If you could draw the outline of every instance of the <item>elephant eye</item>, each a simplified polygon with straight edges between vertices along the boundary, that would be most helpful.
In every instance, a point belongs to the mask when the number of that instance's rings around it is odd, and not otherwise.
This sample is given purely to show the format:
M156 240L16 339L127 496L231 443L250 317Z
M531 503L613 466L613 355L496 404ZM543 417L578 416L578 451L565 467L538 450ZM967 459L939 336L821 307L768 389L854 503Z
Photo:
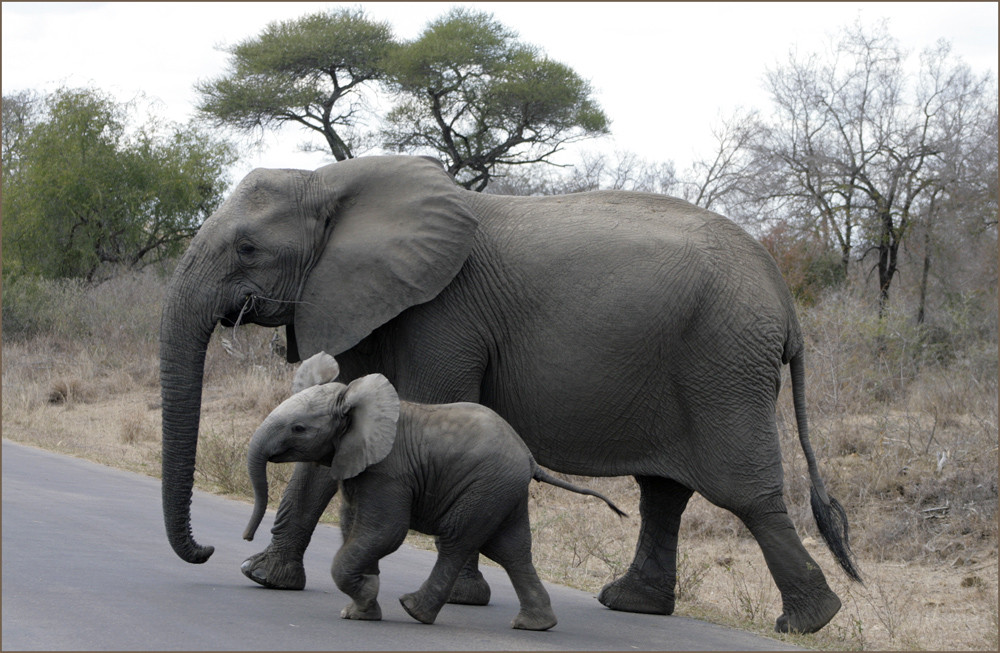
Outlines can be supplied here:
M237 247L237 251L240 255L244 256L248 256L254 254L256 249L252 243L246 242L242 242Z
M305 426L301 424L297 424L293 425L292 430L295 433L299 433L299 434L303 433L307 430Z

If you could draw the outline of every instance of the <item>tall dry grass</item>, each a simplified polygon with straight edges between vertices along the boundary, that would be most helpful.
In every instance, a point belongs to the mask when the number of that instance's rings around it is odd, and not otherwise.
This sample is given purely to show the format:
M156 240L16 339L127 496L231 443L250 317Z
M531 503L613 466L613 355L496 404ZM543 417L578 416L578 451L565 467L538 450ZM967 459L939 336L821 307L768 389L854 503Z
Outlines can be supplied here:
M866 579L864 587L848 582L820 541L808 505L808 479L795 428L787 381L779 398L778 417L786 481L786 502L797 529L845 605L830 625L812 637L783 637L805 646L838 649L997 649L997 337L995 297L958 297L926 327L893 306L882 321L859 294L843 290L799 311L807 342L807 388L812 438L828 488L845 506L850 517L852 544ZM95 286L23 280L3 288L3 436L159 476L160 426L157 337L161 296L168 270L149 269ZM248 438L260 422L287 394L294 368L272 353L280 331L249 326L217 330L208 348L196 482L203 488L250 500L244 457ZM755 542L737 518L695 495L682 520L678 563L677 612L769 634L782 606ZM598 501L532 483L531 504L535 562L543 578L595 592L628 569L638 533L638 488L630 478L576 478L578 483L600 490L633 515L622 521ZM276 502L291 472L289 465L272 465L272 501ZM430 538L413 538L416 546L433 547Z
M4 436L111 464L120 464L158 475L160 462L160 419L158 338L161 303L170 268L148 268L141 272L123 274L96 286L73 281L20 280L3 288L3 393L2 400ZM199 446L199 479L206 488L242 496L247 488L244 447L255 427L287 394L293 370L272 352L278 330L246 325L236 329L217 329L207 349L204 389L205 416Z

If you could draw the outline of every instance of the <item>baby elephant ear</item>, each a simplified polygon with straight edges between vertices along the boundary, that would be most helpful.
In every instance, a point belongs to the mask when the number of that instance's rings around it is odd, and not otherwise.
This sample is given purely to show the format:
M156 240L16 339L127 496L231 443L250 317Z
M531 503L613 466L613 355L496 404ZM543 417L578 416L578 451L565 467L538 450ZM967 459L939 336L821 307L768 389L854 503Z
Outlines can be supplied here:
M350 418L351 426L341 439L331 464L331 473L334 478L343 479L354 477L370 466L384 459L391 450L396 436L400 402L395 389L383 375L371 374L353 381L344 392L343 409Z
M293 395L309 387L328 383L336 379L339 374L339 366L334 357L324 352L319 352L302 363L293 378L292 389Z

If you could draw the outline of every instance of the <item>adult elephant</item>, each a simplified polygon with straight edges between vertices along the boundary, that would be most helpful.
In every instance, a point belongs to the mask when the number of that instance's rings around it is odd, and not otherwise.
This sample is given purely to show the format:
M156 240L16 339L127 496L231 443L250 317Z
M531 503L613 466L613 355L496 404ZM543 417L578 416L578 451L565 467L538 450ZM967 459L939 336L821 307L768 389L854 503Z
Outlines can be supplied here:
M215 325L246 321L287 328L288 358L292 363L323 350L338 357L344 383L369 373L385 374L404 400L427 403L478 402L496 410L518 431L540 464L563 473L599 476L633 475L639 483L641 529L634 560L626 574L601 590L600 601L612 609L665 614L673 612L677 535L681 514L693 490L738 515L758 541L784 602L777 629L813 632L829 622L841 604L802 545L786 512L775 410L783 363L790 363L800 438L808 462L816 522L847 574L857 578L847 547L847 525L841 507L825 493L807 437L803 392L803 342L789 292L768 252L728 219L672 197L626 192L598 192L540 198L490 196L460 190L435 161L391 156L348 160L311 171L258 169L250 173L202 227L179 264L166 294L160 334L163 413L163 508L169 540L180 558L203 563L214 550L192 539L190 513L205 351ZM336 491L336 482L308 463L299 465L280 504L269 547L243 564L245 574L268 587L301 589L306 583L301 559L321 513ZM452 596L458 602L484 603L490 591L474 568Z

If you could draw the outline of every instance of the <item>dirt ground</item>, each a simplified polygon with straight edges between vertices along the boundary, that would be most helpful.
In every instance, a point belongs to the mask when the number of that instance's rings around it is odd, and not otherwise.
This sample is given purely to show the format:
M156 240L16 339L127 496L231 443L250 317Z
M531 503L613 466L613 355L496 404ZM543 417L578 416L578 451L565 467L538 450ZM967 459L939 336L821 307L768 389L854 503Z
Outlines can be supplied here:
M997 650L997 545L995 536L976 545L966 544L953 557L912 562L891 561L868 545L856 553L866 584L850 583L815 536L810 516L792 515L807 547L844 603L840 612L822 632L809 636L774 636L809 648L867 650ZM31 370L28 355L4 348L3 437L155 476L159 475L160 417L155 358L111 375L83 368L63 369L48 364ZM685 513L680 542L677 613L770 635L781 603L759 549L740 522L696 496ZM638 531L638 490L633 480L572 477L573 481L604 492L632 516L619 520L600 501L533 483L531 505L536 566L544 579L594 592L628 568ZM289 376L276 379L272 371L248 375L231 385L212 384L210 369L204 402L198 481L203 488L248 501L251 496L245 477L245 444L256 425L282 397ZM853 523L863 525L880 517L876 506L873 515L851 515ZM413 545L431 548L430 538L412 535ZM830 471L844 461L823 460L820 465Z

